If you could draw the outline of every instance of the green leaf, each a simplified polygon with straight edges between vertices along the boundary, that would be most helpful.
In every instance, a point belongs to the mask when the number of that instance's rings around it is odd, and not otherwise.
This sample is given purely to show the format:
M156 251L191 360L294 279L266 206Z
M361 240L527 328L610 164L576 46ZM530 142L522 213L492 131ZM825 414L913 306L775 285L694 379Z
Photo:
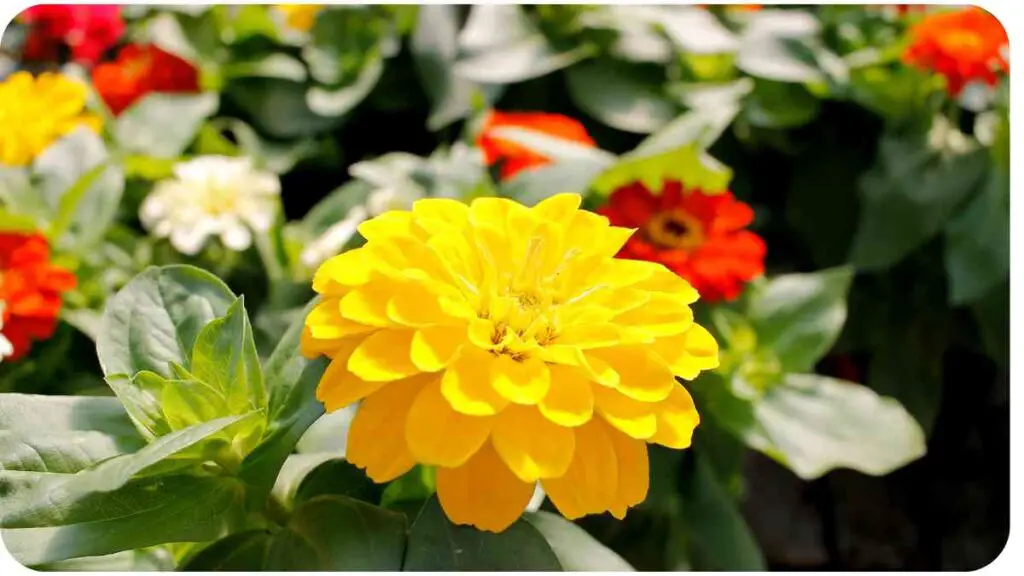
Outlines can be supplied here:
M283 465L304 433L324 412L323 406L316 398L316 389L328 363L325 359L308 360L301 356L299 343L306 316L315 304L314 299L290 328L268 360L265 369L265 380L269 396L269 425L261 443L243 462L239 474L249 485L250 504L257 508L263 506Z
M153 548L138 550L130 550L108 555L77 558L33 567L38 571L49 572L132 572L173 571L175 566L173 557L163 548Z
M225 315L235 298L226 285L212 274L195 267L174 265L160 268L152 267L137 276L108 301L101 324L100 336L97 341L97 353L104 372L108 377L119 374L130 376L147 369L165 377L172 377L168 362L184 364L202 328L215 319Z
M88 129L80 128L47 148L34 162L33 171L40 183L38 192L49 209L51 239L61 248L77 253L91 248L99 241L116 216L124 188L124 173L122 168L112 164L101 137Z
M790 129L807 124L813 120L818 113L819 101L802 86L795 84L762 80L756 83L756 87L749 97L744 101L743 118L753 126L770 129Z
M501 533L484 532L471 527L453 525L446 517L437 498L433 497L424 506L411 528L402 571L561 571L562 567L556 555L541 533L531 523L521 519Z
M222 71L227 79L242 78L276 78L288 80L295 82L305 82L308 75L305 67L301 61L294 57L283 53L272 53L258 59L233 62L224 66Z
M502 196L513 198L521 203L532 205L552 195L563 192L584 193L596 178L607 171L607 167L602 164L587 160L562 161L561 162L518 172L511 180L501 183Z
M526 514L525 520L541 533L551 547L563 569L567 571L620 571L633 572L633 568L617 554L600 543L583 529L557 515L541 511Z
M1010 270L1010 246L1009 171L991 169L987 178L986 184L964 210L951 219L945 229L945 267L948 275L949 297L951 304L958 305L968 303L983 297L1008 277Z
M277 534L267 553L266 570L337 571L398 571L402 569L402 560L406 545L406 524L404 516L353 499L340 496L321 496L309 500L292 515L285 529Z
M536 33L508 44L490 48L483 52L458 61L454 67L455 73L468 80L482 84L507 84L516 83L543 76L560 69L569 67L590 55L590 48L584 44L570 50L557 52L541 34Z
M383 74L384 64L383 58L379 56L366 62L358 76L351 84L336 88L331 88L316 86L310 88L306 95L306 103L310 111L318 115L329 118L342 116L348 113L367 97L377 84Z
M609 126L624 131L643 134L648 134L662 128L678 114L676 107L660 93L660 87L642 76L633 68L618 66L611 62L595 61L570 68L566 74L567 88L572 99L582 110Z
M275 78L242 78L229 83L224 93L241 109L258 129L269 136L280 139L292 139L309 136L328 131L336 127L343 121L344 116L327 117L314 113L307 104L308 87L303 83Z
M468 115L472 109L472 97L477 88L472 82L453 73L452 68L458 55L459 12L455 5L424 5L419 8L417 24L410 40L410 49L415 65L417 74L431 102L431 112L426 124L430 130L438 130Z
M31 566L86 556L96 556L172 542L198 542L218 539L237 527L243 520L243 489L237 481L223 477L169 476L137 480L118 492L93 495L94 501L82 515L53 526L7 529L0 531L5 547L19 563Z
M529 129L510 127L493 128L493 137L513 142L529 149L549 159L553 162L587 162L606 169L612 166L617 159L614 155L597 148Z
M913 415L926 433L930 433L939 411L943 394L943 367L942 362L946 336L932 326L922 325L926 320L919 323L894 323L882 327L878 336L881 341L874 349L864 382L879 394L895 398Z
M73 473L113 457L131 453L141 448L145 442L135 431L120 404L114 398L42 396L3 393L0 397L0 470L17 470L33 472Z
M694 6L652 6L643 8L650 12L650 22L660 27L668 38L684 52L696 54L713 54L731 52L737 48L736 37L725 27L705 8Z
M338 453L324 452L316 452L312 453L301 453L289 455L281 467L272 489L272 497L287 510L291 510L295 501L295 497L300 485L308 474L322 464L339 458Z
M740 46L736 56L736 67L752 76L783 82L798 83L812 83L825 81L826 77L811 59L800 56L793 46L795 40L813 37L819 33L820 24L810 13L798 10L770 10L766 9L752 15L740 38Z
M130 378L120 374L107 377L106 382L122 404L141 435L149 441L166 434L171 430L164 416L162 402L163 387L166 381L162 376L150 371L143 371Z
M333 459L324 462L310 471L303 479L297 488L294 497L295 503L301 503L317 497L326 495L343 496L364 502L374 504L379 504L384 487L375 483L367 477L365 473L354 465L342 459Z
M705 571L765 571L767 567L761 551L753 535L733 500L716 479L708 463L695 453L691 453L689 473L682 474L680 487L681 505L680 517L686 527L689 538L690 557L695 569Z
M702 149L706 149L713 145L732 122L740 110L739 102L725 100L717 104L698 107L683 113L643 140L631 153L640 156L653 156L686 146L695 144Z
M757 334L759 348L772 350L778 358L786 372L809 372L818 361L832 347L839 335L845 322L847 313L846 298L853 275L849 267L840 267L814 273L785 275L776 277L755 289L748 306L748 314Z
M152 93L147 95L119 115L112 129L115 139L124 151L162 158L174 158L180 156L195 138L202 123L216 111L219 103L219 94L211 92L193 95Z
M426 466L416 465L412 469L389 483L380 496L380 504L387 508L403 509L410 504L415 504L417 512L422 504L436 492L436 475L434 469Z
M861 206L860 220L849 258L859 269L877 271L887 269L924 244L938 233L961 204L983 181L989 161L984 150L972 149L957 130L937 120L931 135L910 137L886 136L881 140L877 165L861 179Z
M220 393L227 403L226 408L233 413L238 413L266 408L268 400L252 330L244 304L244 297L240 297L229 307L225 316L212 321L203 328L196 339L188 366L196 378Z
M903 406L893 399L880 396L865 386L840 380L814 375L787 374L781 384L770 389L754 406L757 420L773 443L774 450L783 457L782 463L803 479L815 479L835 468L850 468L866 474L878 476L885 475L924 455L926 450L924 433L919 425Z
M1008 311L1010 307L1009 281L998 287L983 298L971 304L971 312L977 324L983 346L986 352L1002 369L1007 370L1009 366L1009 348L1010 324Z
M180 569L184 571L193 571L210 572L215 571L238 572L251 572L262 571L266 563L266 557L273 540L273 536L265 530L251 530L230 535L208 546L193 557Z

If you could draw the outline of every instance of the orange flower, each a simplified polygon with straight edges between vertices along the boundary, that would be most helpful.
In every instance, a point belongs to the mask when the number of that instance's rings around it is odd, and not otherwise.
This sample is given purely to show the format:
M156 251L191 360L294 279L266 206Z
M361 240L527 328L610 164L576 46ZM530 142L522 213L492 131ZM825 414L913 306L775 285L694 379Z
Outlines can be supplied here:
M199 72L192 64L173 54L166 52L154 45L127 45L120 51L115 61L101 64L94 69L92 77L96 89L113 114L117 115L148 93L194 93L199 91Z
M540 167L551 163L548 158L519 144L496 137L493 133L493 129L509 127L530 130L593 147L595 143L590 137L581 123L568 117L557 114L526 112L504 112L492 111L485 120L483 128L478 138L478 145L484 152L486 165L491 166L501 161L500 180L509 180L522 170Z
M61 294L75 287L76 279L72 273L51 264L48 242L41 234L0 233L0 300L3 304L3 334L13 347L12 359L16 359L29 351L32 341L50 338L54 331L61 306Z
M925 69L933 70L946 78L948 89L951 95L957 96L966 84L977 80L993 86L998 82L1000 72L1009 72L1007 32L996 18L981 8L971 7L961 10L937 13L927 16L910 29L912 42L902 57L906 63Z
M667 180L659 194L654 194L639 182L620 187L611 194L608 204L599 209L599 213L609 218L612 226L639 228L618 254L621 258L659 262L691 283L704 301L733 300L740 294L745 283L763 274L766 246L760 237L744 229L752 222L754 214L749 206L735 199L730 191L707 195L698 189L684 190L679 181Z

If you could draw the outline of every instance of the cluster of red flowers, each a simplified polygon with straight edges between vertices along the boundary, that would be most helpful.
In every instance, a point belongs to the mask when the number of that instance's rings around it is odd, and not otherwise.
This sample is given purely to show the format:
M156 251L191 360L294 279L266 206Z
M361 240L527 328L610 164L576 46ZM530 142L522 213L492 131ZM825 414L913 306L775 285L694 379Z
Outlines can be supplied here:
M991 86L997 85L1001 73L1009 73L1008 50L1008 39L1006 31L997 19L985 10L975 7L969 7L961 10L938 12L925 17L910 29L911 43L904 54L904 62L924 69L932 70L946 78L949 93L956 97L968 83L981 82Z
M101 62L103 56L121 40L126 28L118 5L41 5L26 9L18 19L30 27L23 54L25 60L40 61L58 60L61 47L69 47L72 60L88 66L93 66L92 79L97 91L113 114L118 114L146 95L152 93L194 93L199 91L199 72L192 64L155 46L130 44L123 47L112 62Z
M659 262L691 283L705 301L733 300L740 294L746 283L763 274L766 246L759 236L745 229L752 223L754 214L751 208L727 191L709 195L698 189L686 189L680 182L668 180L661 190L648 190L641 182L632 182L613 191L607 204L598 209L598 213L607 217L612 225L638 229L618 255L622 258ZM549 159L523 146L498 137L493 130L502 127L515 127L538 132L590 146L596 146L583 126L575 120L557 114L492 112L488 115L478 139L488 165L499 165L501 180L510 180L522 171L538 168L549 163Z
M17 359L29 351L32 341L50 338L55 329L62 302L61 294L76 287L76 277L70 272L55 266L50 261L50 250L46 240L41 234L0 233L0 300L3 304L2 334L13 346L12 359Z

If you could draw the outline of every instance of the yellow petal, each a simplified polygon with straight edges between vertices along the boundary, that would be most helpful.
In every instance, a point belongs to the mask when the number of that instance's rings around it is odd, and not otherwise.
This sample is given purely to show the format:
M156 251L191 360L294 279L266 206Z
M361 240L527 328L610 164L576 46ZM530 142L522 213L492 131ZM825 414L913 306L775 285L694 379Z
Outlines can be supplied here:
M368 476L377 483L387 482L407 472L415 463L406 443L405 422L410 406L430 377L420 376L391 383L367 398L359 405L349 431L345 458L354 465L365 470Z
M574 427L582 425L592 417L594 406L594 398L591 381L581 371L568 367L556 365L549 366L551 374L551 384L547 393L540 401L538 405L539 410L546 418L559 425L569 427Z
M561 477L565 473L572 460L575 443L575 436L571 428L561 427L546 419L535 407L517 406L510 406L497 415L492 437L493 445L502 459L519 479L525 482L534 482L541 478Z
M347 358L351 351L354 347L353 343L361 342L365 335L358 335L353 337L330 339L318 339L313 337L311 331L308 327L304 327L303 331L300 337L300 352L307 358L312 359L321 356L325 356L335 358L342 354Z
M420 287L411 284L403 285L394 291L386 306L387 317L396 324L412 327L419 327L450 324L456 321L445 312L436 296Z
M455 410L467 415L484 416L496 414L508 405L509 401L496 392L491 382L491 374L490 365L493 360L491 355L478 349L467 346L463 348L455 360L446 370L442 380L442 393Z
M314 275L313 282L313 288L317 293L325 295L338 295L349 287L354 287L370 282L370 268L369 263L364 257L367 253L362 247L336 255L323 262Z
M423 387L409 411L405 427L407 444L410 451L418 461L425 464L452 468L460 466L479 450L490 434L494 418L487 416L470 416L454 411L441 393L440 378Z
M558 338L558 344L572 346L581 349L597 348L615 346L621 342L621 333L619 327L609 324L570 325L560 332Z
M347 319L364 325L378 327L389 327L393 322L388 318L387 307L391 294L381 286L368 285L351 290L340 300L340 311L342 316Z
M309 328L311 337L318 340L327 340L344 338L349 336L371 332L377 329L373 326L369 326L352 321L342 316L340 306L340 300L331 298L318 304L310 311L305 320L305 324Z
M357 228L360 234L369 242L383 240L392 236L407 235L412 233L413 216L410 212L394 210L386 212L372 219L362 222Z
M674 295L652 293L643 307L633 308L622 313L615 317L615 323L634 326L653 336L670 336L685 333L693 324L693 313L691 308Z
M563 477L545 479L541 481L542 488L561 514L571 520L590 514L600 513L610 509L616 504L618 476L616 454L607 432L596 418L574 430L576 436L574 458Z
M451 522L458 525L470 525L482 530L499 533L512 525L522 514L534 494L536 484L523 482L516 477L501 460L490 443L486 443L466 464L458 468L437 468L436 480L439 502Z
M700 418L692 399L687 390L681 385L677 385L673 389L669 397L657 406L657 432L651 437L650 441L673 449L683 449L690 446L694 430L699 424Z
M618 477L615 504L610 510L612 515L621 520L625 515L628 508L640 504L646 497L648 492L650 479L649 464L647 446L645 442L631 438L612 428L605 428L616 454Z
M536 358L530 358L520 361L513 360L509 355L501 354L491 364L491 377L494 389L502 396L512 402L518 404L532 405L537 403L548 391L550 384L550 371L544 362Z
M411 344L410 354L413 364L420 370L427 372L436 372L442 370L451 363L460 348L466 341L466 327L426 327L416 331Z
M556 344L547 346L539 351L538 356L546 362L560 365L578 367L593 381L605 386L616 386L619 381L619 375L608 363L597 357L572 346L565 346Z
M348 369L354 374L368 381L391 381L407 377L420 372L411 359L411 347L414 331L410 330L387 329L376 332L365 339L354 351L348 362Z
M615 388L627 396L643 402L657 402L666 398L676 383L674 376L661 359L641 346L622 346L613 348L605 348L589 351L588 357L603 360L619 374L619 381Z
M417 223L429 233L434 234L446 231L453 228L462 229L467 225L469 216L469 207L463 203L455 200L443 198L420 199L413 203L412 211Z
M657 427L657 419L655 413L655 404L642 402L632 399L613 389L599 387L594 390L596 409L612 426L632 437L638 439L649 439L655 434Z
M687 331L680 335L658 339L651 345L650 349L664 360L674 374L685 379L692 380L702 371L717 368L719 364L719 347L712 335L704 327L694 323Z
M547 220L562 223L567 222L576 212L579 208L582 202L582 198L579 194L573 193L561 193L548 197L537 204L531 209L536 217Z
M634 288L677 296L681 304L691 304L697 301L699 297L698 293L689 282L669 270L662 265L657 265L653 270L651 276L633 286Z
M323 403L327 412L331 412L343 408L368 396L377 391L387 383L383 381L372 382L363 379L351 373L347 366L349 354L334 358L325 371L321 379L316 392L316 399Z

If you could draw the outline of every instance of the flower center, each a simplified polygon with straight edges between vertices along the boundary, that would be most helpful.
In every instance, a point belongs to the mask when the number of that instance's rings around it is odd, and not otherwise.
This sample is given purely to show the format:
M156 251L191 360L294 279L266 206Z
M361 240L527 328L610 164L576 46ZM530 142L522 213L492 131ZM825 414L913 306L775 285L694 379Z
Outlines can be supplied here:
M972 50L981 47L982 43L982 38L976 32L968 30L955 30L947 33L944 37L944 43L948 49L953 51Z
M692 249L704 243L704 232L702 223L694 216L680 209L656 213L646 224L643 229L644 236L653 243L663 248L673 248Z
M237 211L237 207L239 195L236 189L232 187L215 186L208 188L207 193L203 199L202 204L204 211L213 216L218 216L233 213Z

